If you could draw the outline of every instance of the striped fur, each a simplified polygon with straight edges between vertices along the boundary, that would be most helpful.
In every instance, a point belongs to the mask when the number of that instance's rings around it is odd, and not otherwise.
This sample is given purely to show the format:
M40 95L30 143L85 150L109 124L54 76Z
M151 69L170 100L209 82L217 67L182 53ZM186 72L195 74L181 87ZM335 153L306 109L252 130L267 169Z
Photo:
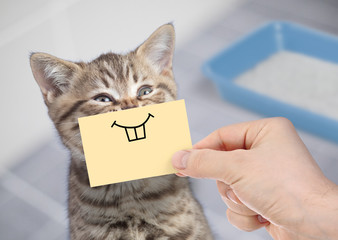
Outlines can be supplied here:
M213 239L200 206L192 196L187 179L171 175L90 188L77 119L80 117L170 101L176 99L176 86L172 71L172 59L174 48L174 30L172 25L168 24L159 28L137 49L125 55L111 53L103 54L89 63L65 61L44 53L35 53L31 55L31 65L34 77L39 85L52 120L65 146L70 150L71 158L69 177L69 206L70 232L71 239L78 240L103 239L125 240L134 239L140 240L163 239L173 240L194 239ZM144 86L150 87L152 91L146 95L139 96L137 91ZM96 100L99 95L109 97L110 102L100 102Z

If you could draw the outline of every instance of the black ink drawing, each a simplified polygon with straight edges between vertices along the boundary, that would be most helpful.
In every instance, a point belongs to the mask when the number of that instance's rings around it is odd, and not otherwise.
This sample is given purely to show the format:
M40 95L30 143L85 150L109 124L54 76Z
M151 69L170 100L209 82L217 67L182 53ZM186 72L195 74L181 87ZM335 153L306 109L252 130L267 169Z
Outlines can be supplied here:
M135 126L124 126L116 123L116 120L111 126L112 129L115 125L121 128L124 128L129 142L135 141L137 140L146 139L146 136L145 125L148 121L150 118L150 117L154 118L154 116L152 114L148 113L148 117L147 118L142 124ZM138 133L137 134L137 129L139 128L143 128L143 133L142 131ZM135 136L131 135L134 134ZM129 134L130 132L131 136Z

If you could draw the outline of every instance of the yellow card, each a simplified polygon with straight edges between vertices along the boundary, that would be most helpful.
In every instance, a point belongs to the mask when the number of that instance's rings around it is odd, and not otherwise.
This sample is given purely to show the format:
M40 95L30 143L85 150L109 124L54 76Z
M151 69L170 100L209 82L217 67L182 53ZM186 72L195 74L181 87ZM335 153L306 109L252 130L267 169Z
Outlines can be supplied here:
M184 100L179 100L170 102L152 105L120 111L101 114L92 116L84 117L78 119L85 156L91 187L163 175L175 173L176 171L172 167L171 162L171 158L174 153L179 150L191 148L192 146L188 122Z

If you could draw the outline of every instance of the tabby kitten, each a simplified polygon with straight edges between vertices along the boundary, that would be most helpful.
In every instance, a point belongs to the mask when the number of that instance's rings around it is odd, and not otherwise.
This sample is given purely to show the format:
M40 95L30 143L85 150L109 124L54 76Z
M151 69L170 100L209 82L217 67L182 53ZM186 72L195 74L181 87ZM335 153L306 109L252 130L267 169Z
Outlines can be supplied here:
M199 239L204 240L213 239L200 206L193 197L187 179L169 175L91 188L89 183L77 118L86 116L170 101L176 99L176 87L172 70L172 63L175 35L172 24L167 24L158 29L140 46L135 50L125 55L120 55L111 53L103 54L89 63L65 61L44 53L33 53L30 58L30 62L33 74L40 88L49 111L49 115L54 123L65 146L70 150L71 158L69 176L69 203L70 235L73 240L107 239L125 240L136 239L140 240L163 239L179 240L188 239Z

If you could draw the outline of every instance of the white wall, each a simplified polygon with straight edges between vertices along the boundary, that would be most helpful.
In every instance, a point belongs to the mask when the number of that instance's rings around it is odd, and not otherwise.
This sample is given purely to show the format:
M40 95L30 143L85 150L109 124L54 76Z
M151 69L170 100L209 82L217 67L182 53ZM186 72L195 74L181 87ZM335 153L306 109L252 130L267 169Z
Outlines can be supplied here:
M241 1L235 0L132 0L100 0L96 1L88 0L0 0L0 90L0 107L1 111L0 140L1 151L0 156L0 172L21 159L28 153L45 141L54 137L56 133L48 116L39 89L34 80L30 71L28 57L30 52L35 51L47 52L62 58L73 60L83 60L88 61L102 53L111 50L115 52L125 52L136 47L142 42L159 26L168 22L173 22L176 28L178 48L218 17L235 7Z

